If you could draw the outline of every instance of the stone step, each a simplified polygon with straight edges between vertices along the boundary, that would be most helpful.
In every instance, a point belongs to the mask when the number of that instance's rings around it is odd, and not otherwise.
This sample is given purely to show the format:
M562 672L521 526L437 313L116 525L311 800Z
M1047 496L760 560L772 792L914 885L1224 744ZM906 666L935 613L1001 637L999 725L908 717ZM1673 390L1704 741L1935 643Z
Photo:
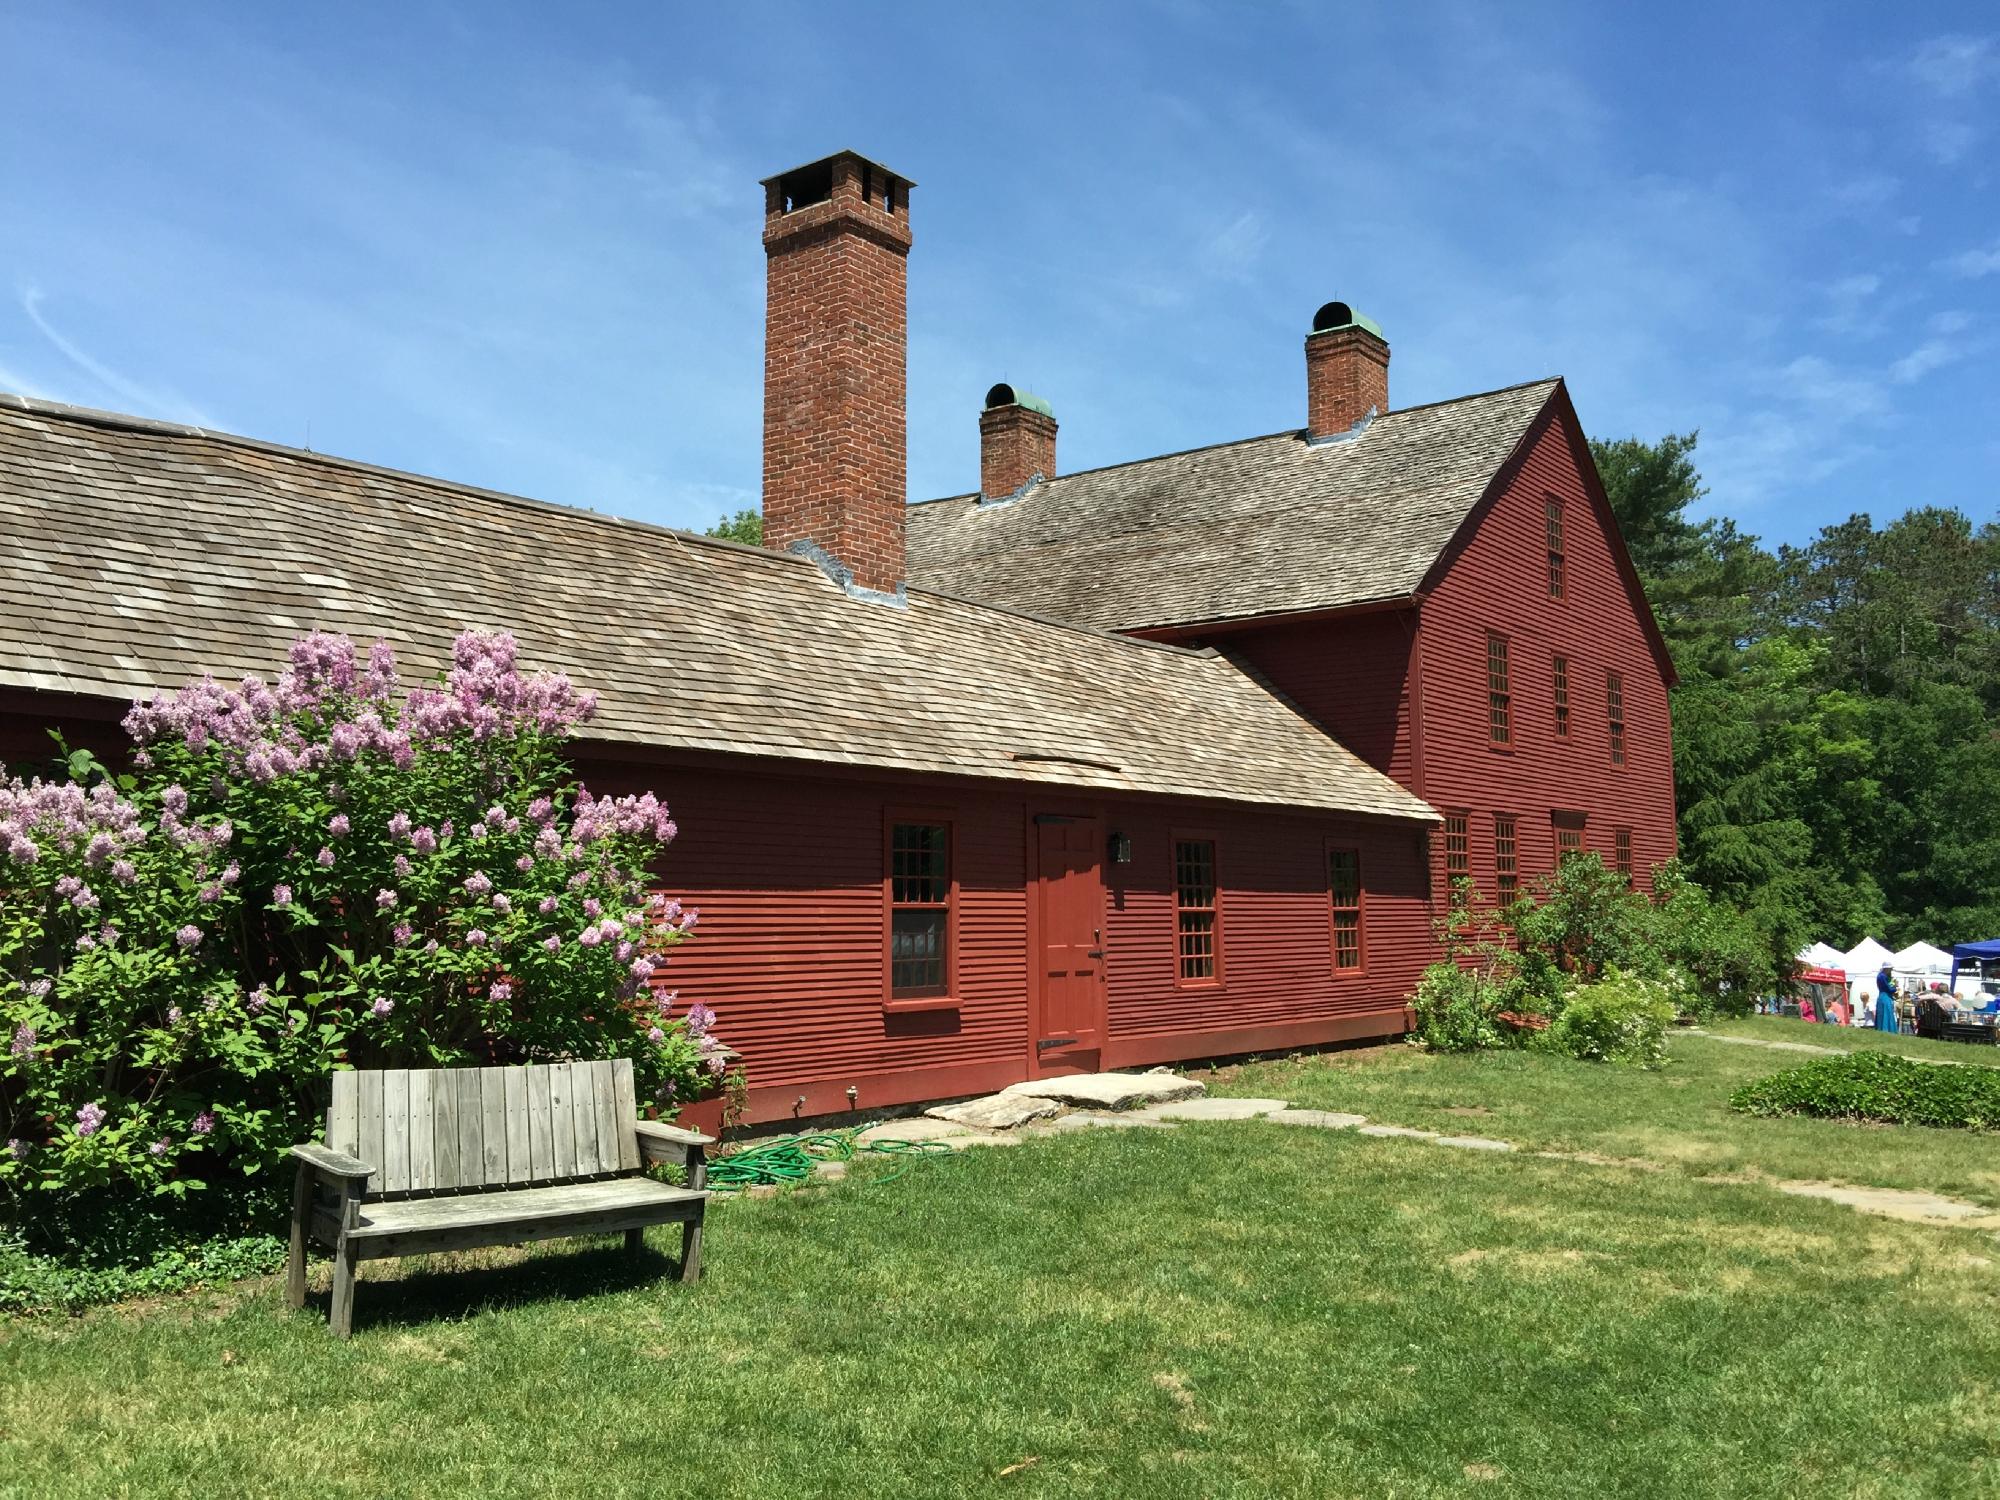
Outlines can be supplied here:
M1149 1105L1170 1103L1205 1095L1202 1083L1169 1073L1098 1073L1069 1075L1014 1084L1002 1091L1004 1095L1052 1100L1065 1105L1097 1109L1122 1110Z

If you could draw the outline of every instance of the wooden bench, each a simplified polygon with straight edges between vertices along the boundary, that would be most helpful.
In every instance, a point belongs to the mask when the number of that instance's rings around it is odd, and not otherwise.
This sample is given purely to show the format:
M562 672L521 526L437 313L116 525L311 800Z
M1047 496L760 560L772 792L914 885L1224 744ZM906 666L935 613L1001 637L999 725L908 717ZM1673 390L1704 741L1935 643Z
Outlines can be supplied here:
M640 1250L647 1225L682 1223L681 1282L699 1278L708 1145L712 1137L637 1118L631 1061L623 1060L500 1067L354 1071L333 1074L325 1143L293 1146L297 1167L286 1298L294 1309L305 1304L307 1244L328 1248L335 1258L329 1326L340 1338L351 1335L355 1277L359 1261L623 1230L627 1250ZM686 1168L686 1186L672 1186L641 1175L644 1163L675 1162Z

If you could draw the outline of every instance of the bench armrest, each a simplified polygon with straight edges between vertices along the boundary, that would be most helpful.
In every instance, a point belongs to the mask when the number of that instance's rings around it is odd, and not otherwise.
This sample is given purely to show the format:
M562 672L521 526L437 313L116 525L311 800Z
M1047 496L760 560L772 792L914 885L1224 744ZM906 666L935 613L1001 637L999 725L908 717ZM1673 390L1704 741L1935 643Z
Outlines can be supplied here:
M715 1139L694 1131L660 1122L638 1119L634 1124L635 1133L642 1141L653 1140L673 1145L707 1147L715 1144Z
M325 1175L345 1180L356 1180L364 1182L372 1175L375 1169L354 1157L317 1143L306 1143L290 1147L290 1155Z

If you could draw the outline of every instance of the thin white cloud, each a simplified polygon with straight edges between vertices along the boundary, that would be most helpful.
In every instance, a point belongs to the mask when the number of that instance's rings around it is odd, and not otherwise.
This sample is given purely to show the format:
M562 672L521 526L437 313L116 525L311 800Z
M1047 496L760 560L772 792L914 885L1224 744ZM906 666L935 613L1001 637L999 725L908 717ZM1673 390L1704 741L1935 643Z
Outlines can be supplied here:
M1910 59L1907 71L1928 91L1942 98L1955 99L1970 94L1986 83L2000 78L2000 44L1991 36L1942 35L1925 41Z
M1948 258L1944 263L1945 267L1956 275L1969 279L1976 279L1992 274L2000 274L2000 241L1988 248L1968 250Z
M172 392L149 387L127 377L100 362L54 327L39 310L43 299L39 290L30 286L20 290L19 303L28 319L58 352L138 415L161 417L194 426L209 427L216 425L203 412Z

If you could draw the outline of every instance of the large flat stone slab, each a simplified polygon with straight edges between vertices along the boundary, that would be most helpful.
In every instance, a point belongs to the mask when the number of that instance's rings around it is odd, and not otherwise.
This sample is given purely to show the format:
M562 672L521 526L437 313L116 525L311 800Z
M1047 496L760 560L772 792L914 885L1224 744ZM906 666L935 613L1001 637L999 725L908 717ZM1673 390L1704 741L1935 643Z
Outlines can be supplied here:
M1149 1105L1170 1103L1203 1095L1206 1089L1201 1083L1168 1073L1102 1073L1072 1075L1013 1084L1003 1094L1053 1100L1062 1104L1095 1109L1122 1110Z
M1175 1121L1235 1121L1267 1116L1289 1107L1287 1101L1267 1098L1242 1098L1196 1097L1167 1104L1147 1107L1144 1113L1156 1119Z
M1357 1114L1306 1109L1287 1108L1264 1116L1269 1122L1292 1126L1326 1129L1353 1129L1367 1124L1366 1116Z
M983 1130L1007 1130L1059 1114L1062 1106L1053 1099L1030 1095L1002 1093L925 1110L928 1117Z

